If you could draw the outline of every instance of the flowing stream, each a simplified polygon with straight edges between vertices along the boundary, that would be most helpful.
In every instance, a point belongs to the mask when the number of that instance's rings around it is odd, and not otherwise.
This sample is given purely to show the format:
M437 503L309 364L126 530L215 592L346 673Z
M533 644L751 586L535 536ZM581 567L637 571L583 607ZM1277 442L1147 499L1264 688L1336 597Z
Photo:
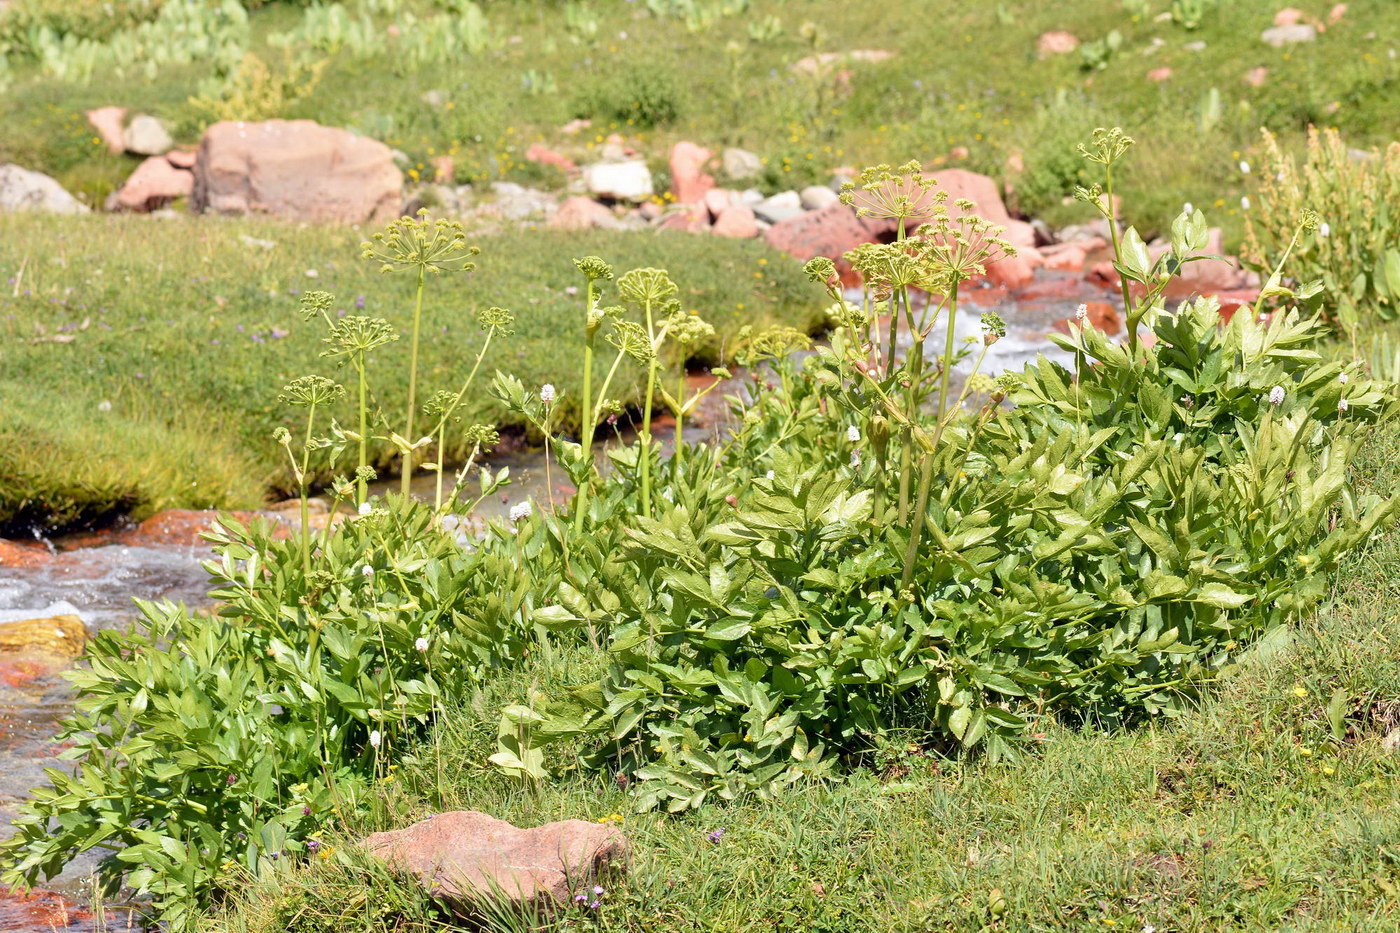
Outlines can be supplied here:
M192 606L207 604L205 574L198 562L210 553L198 545L152 546L111 543L92 546L91 536L70 550L62 539L51 543L52 557L25 568L0 565L0 622L74 614L92 631L126 625L138 616L131 599L183 601ZM58 723L71 706L71 693L60 677L8 680L0 668L0 818L5 819L0 836L9 834L9 821L31 788L46 782L44 768L64 766L56 757L62 748L52 740ZM1037 280L1038 292L1048 297L989 300L998 293L973 290L958 313L955 337L981 337L980 315L995 310L1008 322L1008 335L992 347L981 370L989 375L1020 367L1040 353L1071 366L1073 357L1050 344L1045 335L1056 321L1071 317L1081 300L1103 300L1103 294L1087 284L1045 272ZM567 478L556 466L550 471L540 450L493 457L491 469L511 466L511 485L480 509L484 517L503 517L511 505L528 499L538 503L567 496ZM53 930L93 930L84 913L38 899L0 898L0 932L47 933ZM712 391L693 425L687 421L687 439L722 431L724 387ZM76 861L48 886L82 903L84 887L97 859L96 855ZM414 494L432 500L436 480L428 474L415 480ZM599 429L599 450L631 437L603 428ZM662 424L653 433L662 445L671 443L674 427ZM942 349L941 324L927 344L931 356ZM397 489L397 482L385 481L378 489ZM959 366L964 378L971 365L970 359Z

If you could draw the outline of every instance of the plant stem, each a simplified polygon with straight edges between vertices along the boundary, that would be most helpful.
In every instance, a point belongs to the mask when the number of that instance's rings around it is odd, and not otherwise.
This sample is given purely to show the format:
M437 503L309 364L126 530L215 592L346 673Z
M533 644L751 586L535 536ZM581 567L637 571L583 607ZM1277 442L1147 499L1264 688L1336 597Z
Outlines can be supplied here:
M1112 167L1110 162L1105 164L1105 184L1106 212L1115 260L1122 264L1121 245L1117 227L1113 194ZM1137 330L1137 321L1133 315L1128 278L1119 272L1121 294L1124 306L1124 314L1128 329L1129 357L1135 361L1138 341Z
M314 403L309 406L300 473L298 478L300 502L301 547L304 573L310 575L310 541L309 512L307 492L307 471L309 467L310 445L313 429L315 411L316 407Z
M644 303L646 326L649 340L652 345L652 353L648 364L646 388L645 392L642 429L639 436L641 461L640 466L640 510L642 515L649 517L650 492L651 428L653 397L658 366L658 348L655 335L651 301Z
M364 504L367 499L367 481L363 476L367 463L368 443L367 430L367 382L364 355L360 353L355 359L358 381L359 449L357 477L357 507Z
M684 394L685 390L685 372L683 367L678 377L677 390L677 406L675 414L675 429L673 463L673 482L678 485L682 482L683 471L683 451L684 447L683 432L683 423L685 412Z
M592 458L591 448L596 421L593 410L591 397L596 329L592 321L596 296L593 282L590 278L587 285L585 342L582 381L582 399L580 415L580 440L583 456ZM574 526L576 531L581 530L591 475L591 471L580 484L574 506Z
M437 463L434 506L435 513L440 512L442 503L444 463L445 459L445 438L447 422L445 418L439 424L437 434Z
M410 444L414 443L413 431L416 401L416 390L421 324L421 315L426 271L426 267L419 265L411 337L409 381L404 439ZM404 452L401 467L401 493L405 498L409 497L413 466L413 451Z

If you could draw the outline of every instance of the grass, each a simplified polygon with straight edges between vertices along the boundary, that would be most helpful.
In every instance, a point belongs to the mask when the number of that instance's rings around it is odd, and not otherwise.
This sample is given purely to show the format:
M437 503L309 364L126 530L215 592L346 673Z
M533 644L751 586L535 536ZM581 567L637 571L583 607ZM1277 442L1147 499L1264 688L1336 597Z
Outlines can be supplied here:
M405 331L411 307L411 277L381 274L358 254L361 231L180 218L162 221L116 216L53 220L14 215L0 220L0 338L4 364L0 377L0 524L13 527L37 521L53 526L89 524L123 511L140 516L165 507L255 507L268 491L290 481L271 436L274 427L293 422L276 394L291 379L313 371L346 380L320 358L322 326L301 321L297 294L314 288L332 291L352 314L359 297L367 314L384 316ZM497 304L516 313L516 335L494 343L482 367L486 376L501 368L533 387L551 381L561 390L563 411L577 411L583 297L569 292L583 283L570 258L595 253L615 263L619 272L638 265L669 268L685 304L715 324L723 341L745 324L785 323L809 329L818 326L819 307L797 265L759 244L677 234L564 234L530 229L482 239L477 272L431 281L425 309L420 397L460 384L481 340L473 310ZM372 355L371 384L377 403L397 421L406 391L406 338ZM465 421L505 422L505 412L486 396L484 383L465 411ZM633 373L614 392L625 403L634 397ZM270 250L244 241L247 237L276 243ZM377 451L381 466L391 459L387 443ZM349 401L340 420L351 423Z
M477 808L525 826L564 818L604 819L617 812L636 850L629 875L609 881L605 907L595 921L567 915L557 929L623 931L804 931L1155 930L1174 931L1383 930L1400 926L1400 758L1383 740L1400 725L1400 627L1392 611L1400 585L1400 531L1393 530L1336 576L1334 597L1323 611L1257 646L1240 664L1222 673L1218 690L1178 720L1123 732L1044 720L1039 742L1012 761L948 760L899 742L872 755L871 769L843 784L799 789L772 801L751 799L682 816L629 814L626 794L560 766L558 779L531 793L510 784L489 768L500 704L586 676L593 658L570 655L502 682L443 722L435 742L400 760L399 780L386 787L374 809L348 820L346 838L399 825L442 809ZM415 888L376 869L341 841L337 857L257 883L232 910L206 918L205 933L423 930L439 928L431 905ZM1385 491L1395 487L1400 425L1380 429L1364 465L1366 483ZM718 844L706 834L723 827Z
M555 183L522 157L531 142L544 141L582 160L593 158L608 131L634 137L659 170L674 139L751 147L767 160L762 186L770 191L828 179L832 168L917 157L932 165L947 164L954 148L967 147L966 165L1006 180L1021 211L1061 222L1079 218L1080 206L1063 202L1080 178L1072 147L1096 125L1123 125L1143 144L1121 188L1133 220L1155 230L1187 200L1207 209L1214 222L1239 230L1237 160L1249 154L1262 124L1292 140L1310 123L1338 126L1355 146L1386 142L1400 94L1400 61L1390 55L1400 22L1400 8L1387 0L1355 0L1342 20L1311 43L1274 50L1258 39L1280 4L1271 0L1208 3L1198 30L1156 20L1167 0L1147 0L1147 15L1130 13L1120 0L1082 0L1070 6L1025 0L968 4L945 0L892 0L878 5L832 0L753 0L745 14L721 17L692 33L680 18L651 16L640 1L596 0L586 4L489 2L482 5L500 43L443 65L407 63L387 41L370 57L308 51L328 62L323 78L306 98L286 100L278 113L351 127L388 142L409 155L411 175L424 174L433 155L452 154L459 182L500 177ZM80 114L89 107L118 104L158 113L190 144L210 118L188 101L207 69L172 65L154 82L138 74L103 75L86 86L54 81L16 57L11 91L0 102L0 121L15 130L0 141L0 159L43 169L96 200L131 170L136 160L105 153ZM1040 60L1034 47L1038 34L1068 28L1087 43L1119 30L1123 46L1102 71L1085 71L1077 53ZM790 65L811 53L865 48L897 52L888 62L856 66L848 85L793 75ZM300 22L301 7L272 2L252 14L252 49L277 68L283 56L266 41ZM594 119L592 131L571 138L557 129L575 116ZM570 8L597 23L594 36L568 26ZM624 117L640 99L663 122ZM1243 75L1255 66L1269 69L1263 87L1248 86ZM751 32L771 17L782 31L764 39ZM1146 74L1162 66L1173 69L1171 80L1155 84ZM1309 4L1306 11L1323 17L1331 4ZM423 103L428 90L445 99L439 107ZM1013 156L1023 160L1024 172L1007 167Z

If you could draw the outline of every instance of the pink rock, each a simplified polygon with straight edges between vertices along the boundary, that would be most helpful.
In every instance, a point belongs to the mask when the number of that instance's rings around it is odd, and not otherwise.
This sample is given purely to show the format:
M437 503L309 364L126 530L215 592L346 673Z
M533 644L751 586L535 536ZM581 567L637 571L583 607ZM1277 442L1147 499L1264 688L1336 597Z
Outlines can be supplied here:
M607 207L585 196L574 196L565 200L546 225L556 229L577 230L616 226L617 221L614 215Z
M1077 49L1080 43L1078 39L1074 34L1064 31L1053 31L1042 34L1037 41L1037 50L1040 58L1046 58L1054 55L1067 54Z
M1074 244L1068 244L1064 248L1053 251L1044 251L1044 267L1049 270L1082 273L1088 253L1081 247Z
M749 205L733 204L719 213L712 230L715 235L734 238L752 238L757 236L759 232L755 215Z
M1170 79L1173 74L1173 70L1169 67L1159 67L1148 72L1147 77L1150 81L1157 83L1161 83Z
M636 210L637 215L641 217L648 222L654 221L662 215L664 211L663 207L655 201L645 201Z
M609 869L624 869L629 849L625 836L617 827L571 819L524 830L478 811L454 811L434 816L397 831L374 833L365 840L364 847L394 870L413 874L431 892L464 913L471 913L482 898L503 899L514 904L546 909L567 904L574 895L586 891Z
M591 120L585 119L575 119L559 128L560 132L567 135L574 135L592 126Z
M455 164L453 158L449 155L440 155L432 158L431 163L434 173L434 182L440 184L451 184L455 177Z
M665 214L657 223L658 228L693 233L702 233L710 229L708 214L702 207L683 207L683 209Z
M1083 325L1100 331L1109 336L1114 336L1123 330L1123 321L1121 313L1116 306L1102 301L1089 301L1084 303L1087 315ZM1067 318L1056 322L1052 326L1058 331L1069 334L1071 322L1079 324L1077 320Z
M775 223L764 233L766 241L777 249L803 262L818 256L825 256L835 260L844 284L856 285L859 280L841 257L848 251L864 243L877 241L880 235L891 229L886 221L859 219L851 207L838 203L818 211L807 212Z
M109 197L106 206L108 210L147 212L164 207L179 197L187 197L192 193L194 185L194 175L190 170L177 167L164 156L151 156L143 161L121 187Z
M733 192L720 188L713 188L705 192L703 199L704 204L713 217L717 217L734 202Z
M1296 8L1284 8L1276 13L1273 21L1275 26L1289 26L1296 25L1304 19L1306 13Z
M678 203L687 204L701 203L706 192L715 186L714 178L704 172L704 167L712 154L708 149L686 141L680 141L673 146L669 160L672 179L671 189Z
M1328 14L1327 21L1328 25L1335 25L1341 21L1345 15L1348 9L1348 4L1344 3L1338 3L1332 7Z
M124 134L124 123L127 112L126 108L109 106L85 112L87 118L111 153L118 154L125 151Z
M178 168L189 169L193 169L197 159L197 152L189 150L171 150L165 154L165 158L174 166Z
M577 165L569 158L548 148L541 143L534 143L527 148L525 155L527 161L554 166L569 174L577 173L578 169Z
M1247 84L1256 88L1261 87L1265 84L1268 73L1268 67L1260 66L1249 70L1246 74L1244 79Z
M1022 288L1031 283L1034 277L1032 263L1024 256L1018 255L1000 260L987 266L987 279L997 285L1013 290Z
M306 120L250 123L227 121L210 125L203 137L196 166L192 204L195 210L227 214L268 214L289 219L347 223L380 222L398 215L402 202L403 179L389 148L380 142Z
M970 150L965 146L960 145L952 148L948 154L948 158L952 161L965 161L970 158Z

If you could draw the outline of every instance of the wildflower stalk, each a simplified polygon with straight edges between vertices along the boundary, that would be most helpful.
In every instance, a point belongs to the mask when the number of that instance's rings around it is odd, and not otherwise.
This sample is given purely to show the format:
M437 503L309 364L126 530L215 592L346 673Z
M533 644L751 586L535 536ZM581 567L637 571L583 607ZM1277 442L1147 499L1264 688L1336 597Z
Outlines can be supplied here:
M403 436L411 441L414 437L414 419L416 411L416 391L420 338L422 306L427 267L421 264L418 268L416 291L411 333L409 380L405 430ZM413 451L404 451L401 467L401 493L405 498L409 496L413 467Z
M597 298L594 279L590 277L587 284L586 303L587 320L585 336L580 417L580 442L583 457L591 457L593 439L597 418L592 406L592 386L596 335L598 327L594 322ZM589 477L579 484L574 511L574 531L581 531L591 477L590 470Z
M361 506L367 501L368 451L368 400L367 377L364 353L355 355L353 364L356 370L358 387L358 467L357 471L356 506Z
M310 575L310 544L309 507L307 491L307 478L316 406L313 400L308 407L308 411L301 465L298 475L300 506L300 526L301 548L304 572Z
M653 351L647 370L647 379L644 399L643 422L640 434L640 484L640 511L643 516L650 516L651 458L651 447L652 443L651 426L653 402L658 365L659 338L655 335L652 302L648 299L644 304L645 321L648 335L652 343Z
M683 455L684 449L683 424L685 413L685 406L680 401L684 399L685 385L685 373L683 367L678 376L676 398L678 402L675 411L675 432L674 439L673 472L674 482L679 483L683 474Z

